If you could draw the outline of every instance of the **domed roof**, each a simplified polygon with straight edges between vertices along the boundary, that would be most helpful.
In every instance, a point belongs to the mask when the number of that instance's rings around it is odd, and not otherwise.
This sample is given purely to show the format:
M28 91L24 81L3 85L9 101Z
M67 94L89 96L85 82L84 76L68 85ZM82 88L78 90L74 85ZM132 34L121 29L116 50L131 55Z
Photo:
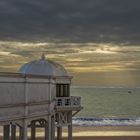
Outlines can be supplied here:
M41 59L39 60L32 61L27 63L22 66L21 67L17 72L19 73L28 74L38 75L53 76L68 76L67 72L64 68L64 67L59 64L54 62L50 60L45 59L45 55L43 54Z

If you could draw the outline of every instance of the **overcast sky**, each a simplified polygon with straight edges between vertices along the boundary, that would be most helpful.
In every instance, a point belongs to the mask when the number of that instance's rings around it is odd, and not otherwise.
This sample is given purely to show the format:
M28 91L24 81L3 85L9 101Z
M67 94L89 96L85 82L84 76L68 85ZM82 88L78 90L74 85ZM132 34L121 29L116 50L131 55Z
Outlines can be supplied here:
M33 41L40 40L50 41L86 42L125 42L140 43L140 38L139 40L140 32L140 1L138 0L58 0L12 0L0 0L0 39L12 39Z
M140 81L140 15L140 0L0 0L0 71L15 71L19 66L28 61L39 58L40 53L42 49L47 51L47 57L60 63L65 66L69 73L75 76L75 84L98 85L106 85L106 83L111 84L111 80L118 85L139 85Z

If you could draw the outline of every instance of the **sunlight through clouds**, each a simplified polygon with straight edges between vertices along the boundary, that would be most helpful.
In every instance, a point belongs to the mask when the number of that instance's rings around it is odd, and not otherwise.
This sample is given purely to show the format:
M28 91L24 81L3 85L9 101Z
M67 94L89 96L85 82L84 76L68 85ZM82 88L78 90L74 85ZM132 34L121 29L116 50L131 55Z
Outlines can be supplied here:
M98 70L103 71L107 71L128 70L134 70L134 67L139 70L140 56L139 57L140 47L138 46L133 46L133 50L130 46L120 46L113 44L109 44L83 43L58 43L60 44L52 43L48 43L43 42L43 43L39 42L35 43L21 42L0 41L0 57L4 57L1 59L5 59L5 63L0 63L1 68L5 66L3 65L8 65L8 62L6 62L7 58L5 57L11 57L14 61L18 56L21 65L23 61L24 62L29 61L32 59L38 59L40 56L41 51L44 50L48 59L52 59L57 61L62 64L64 64L66 68L70 69L71 71L78 70L82 72L92 71L96 71ZM128 67L131 66L131 68Z
M109 44L95 43L61 43L39 42L20 42L0 41L0 70L3 71L9 71L16 72L16 71L21 65L25 63L36 59L40 59L40 57L42 50L47 53L46 54L46 59L50 59L59 63L65 67L71 75L76 75L92 73L91 77L92 79L92 74L97 73L110 73L114 72L119 73L127 72L127 73L135 75L135 73L139 73L140 69L140 47L138 46L126 46L118 45L110 43ZM136 77L136 75L133 80L134 82ZM87 78L85 75L85 79Z
M4 51L0 51L0 56L8 56L6 57L10 56L15 57L19 57L19 55L15 54L10 53L12 52Z

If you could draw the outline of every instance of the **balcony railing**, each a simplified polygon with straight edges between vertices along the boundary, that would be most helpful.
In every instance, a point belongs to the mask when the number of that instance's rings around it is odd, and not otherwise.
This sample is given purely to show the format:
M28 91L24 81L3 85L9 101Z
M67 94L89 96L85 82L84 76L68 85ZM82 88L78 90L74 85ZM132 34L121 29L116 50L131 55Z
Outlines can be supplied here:
M56 107L81 107L81 97L78 97L72 96L70 97L57 97L56 100Z

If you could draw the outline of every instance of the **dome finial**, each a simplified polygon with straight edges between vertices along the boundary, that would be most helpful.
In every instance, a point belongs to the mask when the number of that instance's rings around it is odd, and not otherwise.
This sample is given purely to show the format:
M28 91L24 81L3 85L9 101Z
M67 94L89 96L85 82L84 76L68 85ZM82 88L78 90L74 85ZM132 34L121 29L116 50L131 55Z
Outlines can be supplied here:
M41 60L45 60L45 53L46 52L42 51L41 58Z

